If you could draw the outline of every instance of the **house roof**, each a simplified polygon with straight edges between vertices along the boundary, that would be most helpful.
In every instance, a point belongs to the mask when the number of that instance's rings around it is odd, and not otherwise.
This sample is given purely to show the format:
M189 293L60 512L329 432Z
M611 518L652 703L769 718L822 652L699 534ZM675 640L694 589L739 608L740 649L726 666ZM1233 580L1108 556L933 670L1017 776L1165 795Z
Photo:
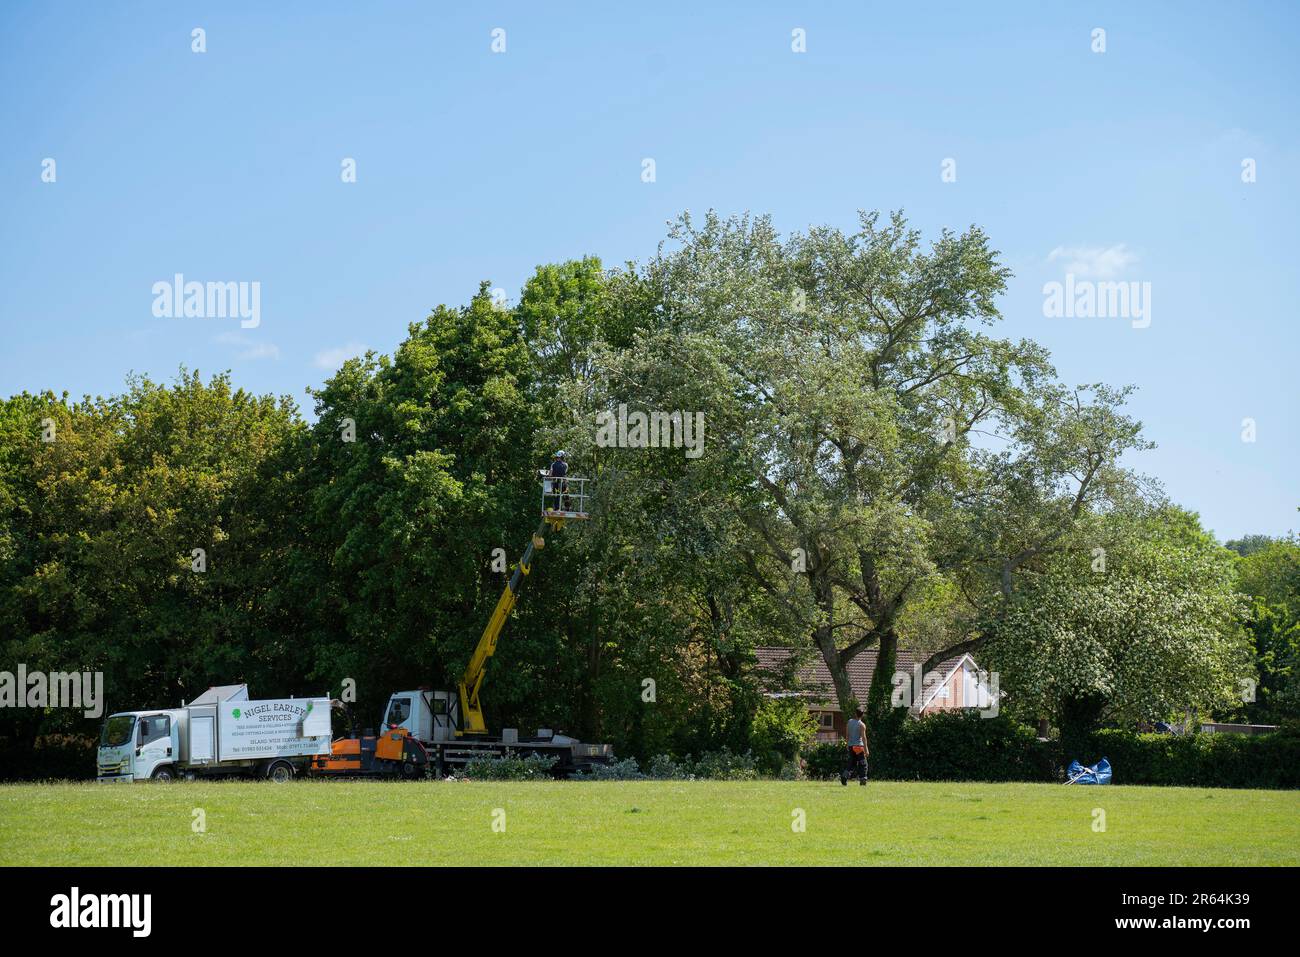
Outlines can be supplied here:
M827 702L836 707L836 697L829 670L818 652L798 673L797 680L799 687L795 689L765 688L767 692L798 691ZM866 703L878 655L878 649L868 649L857 655L847 666L848 677L855 696L860 703ZM760 646L755 649L758 666L761 670L780 672L787 664L795 649L770 646ZM896 655L896 671L911 673L916 666L923 664L928 656L900 649ZM959 655L942 661L933 671L946 679L967 655Z

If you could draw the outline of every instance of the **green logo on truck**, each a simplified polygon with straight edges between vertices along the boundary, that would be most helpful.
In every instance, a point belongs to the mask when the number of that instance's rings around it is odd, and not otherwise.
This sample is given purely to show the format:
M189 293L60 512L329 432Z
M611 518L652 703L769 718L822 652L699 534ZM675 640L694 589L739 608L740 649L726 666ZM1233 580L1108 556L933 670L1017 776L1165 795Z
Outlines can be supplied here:
M241 713L239 708L234 708L232 711L232 716L237 719L239 718Z

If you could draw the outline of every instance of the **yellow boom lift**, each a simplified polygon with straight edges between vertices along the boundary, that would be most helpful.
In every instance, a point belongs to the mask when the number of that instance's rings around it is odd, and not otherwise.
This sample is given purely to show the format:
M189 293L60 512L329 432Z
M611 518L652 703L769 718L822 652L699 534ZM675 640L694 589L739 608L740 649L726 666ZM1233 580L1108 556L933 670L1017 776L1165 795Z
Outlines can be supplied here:
M312 770L321 773L421 776L430 770L440 776L446 771L454 771L476 755L512 753L555 756L557 773L568 774L609 760L613 753L607 744L586 744L548 729L538 729L535 736L520 737L517 729L504 729L499 737L490 736L483 714L480 693L488 664L532 566L536 552L544 547L547 530L561 530L567 521L590 519L588 479L575 477L555 477L541 471L542 500L541 521L509 579L476 646L455 693L422 689L392 694L384 714L383 731L380 735L356 735L335 741L331 756L317 759Z

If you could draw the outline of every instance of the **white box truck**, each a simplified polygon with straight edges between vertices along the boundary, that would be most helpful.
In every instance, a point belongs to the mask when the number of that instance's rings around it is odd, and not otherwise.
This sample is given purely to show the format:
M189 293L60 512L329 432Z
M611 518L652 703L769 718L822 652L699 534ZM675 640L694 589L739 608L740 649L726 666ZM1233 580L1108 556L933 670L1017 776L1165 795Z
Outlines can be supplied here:
M214 687L179 709L111 713L103 725L97 758L99 783L125 783L144 780L192 779L203 776L236 775L265 777L279 781L289 780L316 756L331 754L330 698L324 697L250 700L246 684Z

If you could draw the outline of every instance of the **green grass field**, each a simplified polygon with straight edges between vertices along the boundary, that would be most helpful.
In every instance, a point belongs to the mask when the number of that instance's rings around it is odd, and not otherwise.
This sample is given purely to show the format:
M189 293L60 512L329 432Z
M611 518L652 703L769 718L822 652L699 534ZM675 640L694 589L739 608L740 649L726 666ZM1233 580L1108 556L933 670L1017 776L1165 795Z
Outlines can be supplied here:
M867 788L815 782L353 782L328 781L277 785L266 782L180 783L165 785L34 784L0 786L0 865L295 865L524 864L703 865L1300 865L1300 792L1009 784L872 782ZM1105 813L1105 831L1094 831L1094 808ZM805 829L796 833L797 809L802 811ZM195 832L200 810L207 830Z

